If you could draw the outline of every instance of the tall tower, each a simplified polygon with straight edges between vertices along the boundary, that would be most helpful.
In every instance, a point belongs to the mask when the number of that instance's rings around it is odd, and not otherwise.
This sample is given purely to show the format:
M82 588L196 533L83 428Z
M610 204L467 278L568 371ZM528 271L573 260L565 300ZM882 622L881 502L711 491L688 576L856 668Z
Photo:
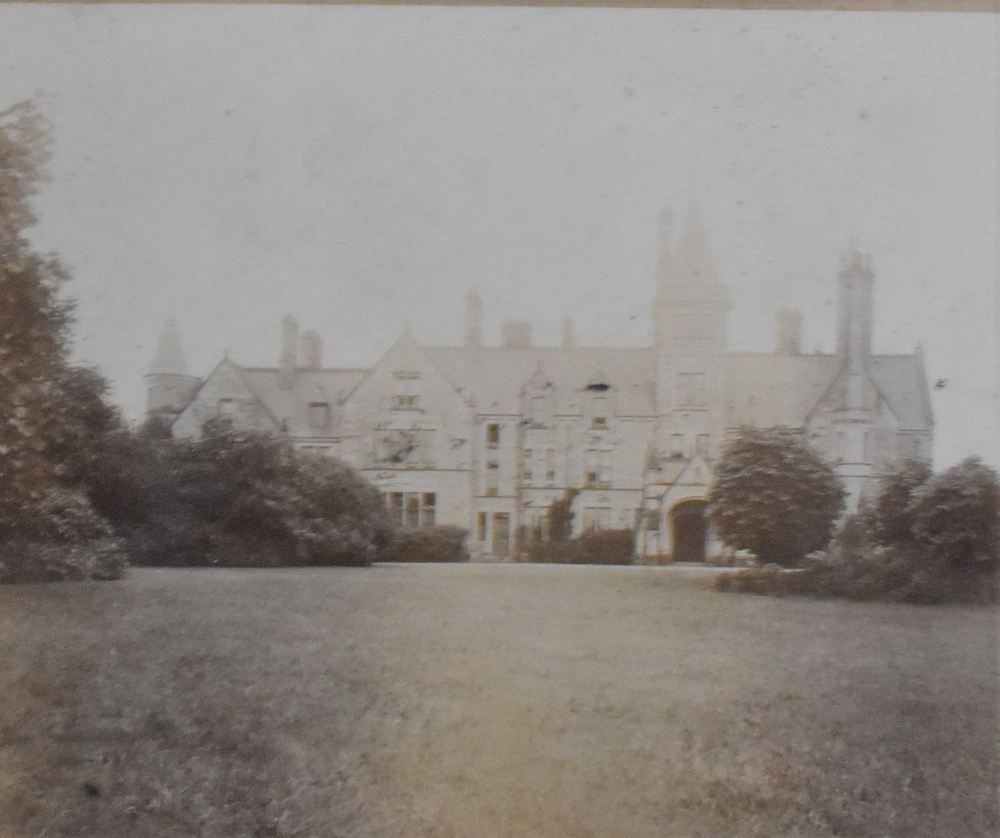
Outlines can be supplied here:
M846 360L849 373L860 374L866 369L871 354L874 274L872 270L870 257L859 252L855 241L851 241L847 252L842 259L841 269L838 274L838 287L837 354Z
M729 304L727 288L717 280L698 207L692 203L676 251L671 248L671 223L666 213L661 221L661 245L654 310L654 343L656 362L656 404L658 416L658 449L673 456L692 457L695 453L713 458L721 444L724 428L724 355L726 347L726 320Z
M869 257L860 253L852 240L842 260L838 278L837 354L842 360L841 378L836 389L837 406L832 417L837 450L838 472L849 492L849 508L855 508L864 489L874 479L872 441L866 442L876 414L878 396L868 372L871 354L874 276Z
M147 384L147 415L158 416L171 423L192 398L200 383L199 378L189 375L185 356L179 335L176 321L171 316L166 323L156 349L148 372L145 376Z

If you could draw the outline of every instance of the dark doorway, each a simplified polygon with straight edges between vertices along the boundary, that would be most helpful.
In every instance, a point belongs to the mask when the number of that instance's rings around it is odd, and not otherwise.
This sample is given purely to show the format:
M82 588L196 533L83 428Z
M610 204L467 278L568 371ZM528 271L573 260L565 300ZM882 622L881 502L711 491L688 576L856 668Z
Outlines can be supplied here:
M704 563L706 555L706 523L705 516L706 502L699 500L689 500L677 504L670 512L672 536L672 557L675 562L693 562Z

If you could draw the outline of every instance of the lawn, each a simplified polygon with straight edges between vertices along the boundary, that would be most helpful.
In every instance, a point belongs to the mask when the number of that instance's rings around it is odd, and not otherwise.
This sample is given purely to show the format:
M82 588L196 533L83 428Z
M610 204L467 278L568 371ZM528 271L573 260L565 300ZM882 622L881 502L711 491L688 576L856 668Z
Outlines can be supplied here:
M249 836L522 838L572 836L879 836L963 838L1000 835L1000 687L997 610L856 604L724 595L707 590L707 573L669 569L495 565L381 566L371 568L279 571L139 570L121 582L0 588L0 837Z

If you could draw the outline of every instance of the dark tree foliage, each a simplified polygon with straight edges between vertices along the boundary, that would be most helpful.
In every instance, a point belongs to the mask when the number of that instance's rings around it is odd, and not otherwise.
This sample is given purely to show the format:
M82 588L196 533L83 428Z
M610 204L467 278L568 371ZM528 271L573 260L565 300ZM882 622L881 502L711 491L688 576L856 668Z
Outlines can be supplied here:
M552 542L560 542L572 538L572 523L574 515L572 505L576 497L580 493L578 489L570 488L565 490L563 496L552 503L547 511L548 538Z
M409 562L446 563L468 562L470 558L466 545L468 531L463 528L451 526L436 526L424 528L399 530L379 558L380 561L393 562Z
M743 428L739 435L723 452L709 497L709 513L717 534L724 543L733 548L750 550L763 562L789 567L800 565L807 554L825 548L830 542L837 520L844 508L845 492L832 468L801 442L795 432L782 428L761 429Z
M341 462L300 456L286 442L262 433L235 430L224 420L210 420L198 439L177 440L162 436L155 427L148 427L136 437L139 450L139 497L133 517L126 522L137 564L193 566L203 565L244 566L364 565L373 561L392 537L392 525L379 492L356 472Z
M914 517L912 505L914 496L932 476L932 471L926 463L909 460L882 479L879 496L862 514L867 536L873 544L888 547L909 547L913 545L914 537L913 529Z
M927 481L915 494L909 508L913 520L912 531L915 538L926 545L934 559L952 568L995 570L1000 564L1000 481L996 472L976 457L971 457Z
M4 558L0 579L38 579L93 575L115 575L118 571L95 569L84 554L84 545L111 536L110 528L91 503L95 483L107 479L106 460L99 454L107 436L124 433L118 413L103 402L105 382L94 372L69 365L69 328L73 306L60 293L67 276L56 260L34 253L24 233L35 221L30 205L47 153L47 127L33 106L24 102L0 113L0 537ZM107 558L115 551L107 544L94 547Z

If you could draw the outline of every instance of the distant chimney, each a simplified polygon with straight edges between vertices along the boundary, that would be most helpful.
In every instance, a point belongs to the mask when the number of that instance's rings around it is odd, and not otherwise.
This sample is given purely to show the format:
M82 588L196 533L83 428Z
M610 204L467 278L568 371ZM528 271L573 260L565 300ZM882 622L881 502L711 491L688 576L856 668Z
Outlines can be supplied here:
M282 348L279 363L279 386L283 389L290 389L294 381L294 376L298 361L299 326L295 318L287 314L282 321Z
M802 315L800 311L783 309L778 312L777 319L777 340L776 353L780 355L799 355L801 351L801 333Z
M465 345L472 347L482 346L482 340L481 317L482 310L481 301L477 293L471 292L466 295Z
M319 370L322 366L322 347L321 340L317 332L313 330L307 330L302 334L300 342L300 365L302 369L309 370Z
M576 347L575 338L573 330L573 323L570 317L566 316L562 318L561 329L562 333L561 344L563 348L572 349Z
M505 321L502 325L502 342L504 347L509 348L530 348L532 339L532 328L529 321L518 321Z

